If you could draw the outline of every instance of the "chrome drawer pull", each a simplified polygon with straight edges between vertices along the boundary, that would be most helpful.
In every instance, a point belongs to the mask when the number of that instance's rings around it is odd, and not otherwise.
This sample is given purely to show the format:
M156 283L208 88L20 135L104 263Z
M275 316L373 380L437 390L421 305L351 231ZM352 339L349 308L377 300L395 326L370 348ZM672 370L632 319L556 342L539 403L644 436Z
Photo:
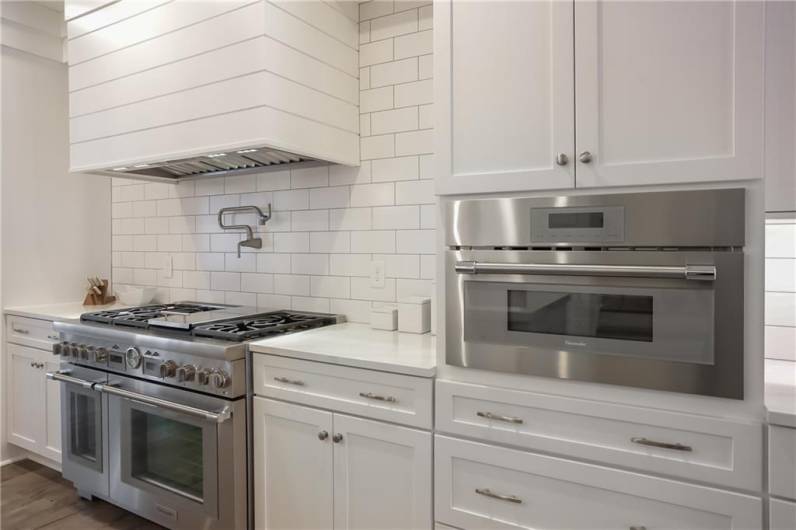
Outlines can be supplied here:
M490 489L486 488L476 488L475 491L478 494L492 498L508 502L519 504L523 502L520 498L513 495L506 495L494 493Z
M274 377L274 380L281 383L289 384L299 386L305 386L304 382L300 380L292 380L285 377Z
M17 326L12 325L12 330L17 333L25 335L27 335L29 334L29 330L15 327Z
M640 526L634 525L629 527L629 530L647 530L646 526Z
M55 341L57 341L61 338L57 335L47 335L48 339Z
M634 437L629 440L634 443L647 446L666 449L689 452L693 451L692 447L685 445L677 443L672 443L662 442L651 440L641 437Z
M520 418L514 417L495 414L488 412L483 412L480 411L476 412L477 416L488 419L493 420L516 424L523 424L524 420Z
M374 400L388 402L393 403L397 403L398 400L394 397L390 396L383 396L371 393L370 392L366 393L360 392L359 396L364 398Z

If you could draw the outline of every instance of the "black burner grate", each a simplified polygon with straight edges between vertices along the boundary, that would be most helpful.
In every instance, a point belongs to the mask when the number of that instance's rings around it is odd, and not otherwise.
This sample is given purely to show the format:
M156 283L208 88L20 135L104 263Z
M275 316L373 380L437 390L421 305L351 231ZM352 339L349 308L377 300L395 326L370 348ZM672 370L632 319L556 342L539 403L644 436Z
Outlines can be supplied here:
M157 304L123 309L94 312L81 315L81 320L97 322L115 325L137 327L144 328L148 327L149 320L162 317L164 311L184 313L187 314L217 310L221 306L215 306L196 304L177 303L175 304Z
M302 313L283 311L276 311L268 313L261 314L198 325L192 330L195 336L241 341L265 337L276 334L314 328L337 323L336 317L332 315L309 313Z

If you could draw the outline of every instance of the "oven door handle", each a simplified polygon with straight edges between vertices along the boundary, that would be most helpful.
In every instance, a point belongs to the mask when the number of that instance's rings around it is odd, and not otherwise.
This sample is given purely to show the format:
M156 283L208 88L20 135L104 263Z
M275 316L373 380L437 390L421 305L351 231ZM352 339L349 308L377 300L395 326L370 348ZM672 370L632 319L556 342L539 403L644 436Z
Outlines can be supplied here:
M466 261L457 261L454 268L458 274L509 274L542 275L595 276L602 276L681 279L689 280L714 281L717 275L716 267L712 265L693 265L677 266L611 265L557 264L518 263L505 263Z
M87 389L93 389L95 383L94 382L70 376L71 370L57 370L59 371L46 373L46 378L50 380L58 381L70 384L74 384Z
M116 387L109 384L98 384L94 384L94 389L100 392L119 397L129 399L133 401L152 406L195 417L220 424L230 419L232 415L232 411L230 407L226 406L219 412L208 411L203 409L198 408L127 390Z

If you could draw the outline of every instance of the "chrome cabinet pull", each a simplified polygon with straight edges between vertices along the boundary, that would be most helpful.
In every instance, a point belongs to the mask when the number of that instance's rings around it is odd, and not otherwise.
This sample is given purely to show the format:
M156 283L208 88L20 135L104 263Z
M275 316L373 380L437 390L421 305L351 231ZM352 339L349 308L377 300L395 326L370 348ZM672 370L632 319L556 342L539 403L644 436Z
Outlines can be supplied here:
M289 384L299 386L305 386L304 382L300 380L295 380L289 379L285 377L274 377L274 380L281 383Z
M560 166L565 166L567 165L569 160L567 155L564 153L558 153L555 160L556 164Z
M590 276L628 277L647 278L666 278L705 281L715 280L717 274L715 265L656 266L632 265L543 264L533 263L505 263L466 261L457 261L454 267L455 272L459 274L509 274L542 275Z
M57 335L48 335L47 338L51 340L56 341L60 340L60 337Z
M636 444L653 447L674 450L687 452L691 452L693 450L692 447L678 443L673 443L663 442L652 440L642 437L631 437L631 442Z
M334 443L338 443L342 442L343 438L343 435L339 433L337 433L332 438Z
M476 415L483 418L516 424L523 424L524 420L520 418L502 415L494 414L490 412L486 412L478 411Z
M629 530L647 530L646 527L647 526L642 526L634 525L629 527Z
M488 497L508 502L519 504L523 502L519 497L512 495L507 495L495 493L487 488L476 488L475 491L478 494Z
M371 393L371 392L364 393L360 391L359 396L368 399L393 403L397 403L397 398L390 396L383 396Z
M12 330L17 333L25 335L28 335L30 331L22 328L18 328L14 325L12 323Z
M584 151L579 154L579 161L585 164L590 163L592 160L592 154L588 151Z
M323 430L318 433L318 439L322 441L323 441L327 440L329 435L327 431Z

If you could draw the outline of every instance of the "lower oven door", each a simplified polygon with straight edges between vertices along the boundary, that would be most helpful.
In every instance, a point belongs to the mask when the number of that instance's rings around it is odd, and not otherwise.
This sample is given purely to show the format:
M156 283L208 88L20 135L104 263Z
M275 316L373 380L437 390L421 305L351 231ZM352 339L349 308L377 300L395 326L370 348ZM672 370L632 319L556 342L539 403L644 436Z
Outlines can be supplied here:
M739 253L616 251L568 251L564 252L502 251L458 251L448 253L448 300L456 303L447 312L447 364L475 368L736 398L743 397L743 255Z
M245 408L235 415L236 402L137 380L112 376L109 384L99 388L108 398L111 457L110 496L116 502L169 528L236 528L237 512L234 480L241 480L245 486L245 467L239 464L244 449L237 440L245 435ZM235 425L243 432L236 436Z
M64 369L48 374L48 378L61 382L62 461L62 473L65 478L73 483L82 496L88 497L95 495L107 498L109 490L108 469L107 411L107 400L103 395L92 388L94 383L105 383L106 373L79 366L63 365Z

